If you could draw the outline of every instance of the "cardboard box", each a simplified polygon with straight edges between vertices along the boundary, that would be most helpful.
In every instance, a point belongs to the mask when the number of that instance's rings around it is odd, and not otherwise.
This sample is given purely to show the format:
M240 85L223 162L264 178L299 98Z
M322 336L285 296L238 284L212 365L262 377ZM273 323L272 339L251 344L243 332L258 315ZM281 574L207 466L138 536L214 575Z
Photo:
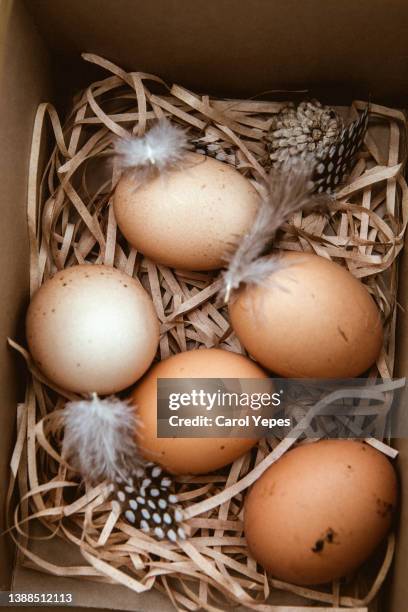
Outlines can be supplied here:
M300 3L295 0L194 0L69 0L1 0L0 5L0 208L1 212L0 235L1 305L0 317L0 500L5 500L8 482L8 464L14 436L16 403L24 398L24 374L5 342L7 336L22 337L21 326L28 298L28 241L25 215L29 156L34 115L39 102L51 100L61 109L68 105L74 92L100 75L97 68L81 63L81 51L98 53L125 67L160 75L169 82L178 82L197 91L233 97L249 97L263 91L311 88L313 93L334 104L347 103L356 97L405 108L408 91L407 71L408 65L408 8L404 0L382 0L336 1L310 0ZM15 566L15 554L8 540L0 539L0 590L8 590L12 584L20 590L63 590L76 592L78 603L85 606L148 610L173 609L157 592L139 597L118 587L51 577ZM400 453L398 461L402 488L402 504L396 560L386 591L376 609L392 612L404 612L408 598L408 505L406 501L408 486L408 440L395 440ZM398 330L397 375L408 375L408 322L404 313L408 303L408 258L405 254L400 263L401 278L399 296L400 310ZM301 609L302 604L283 593L280 602L288 612ZM3 502L0 508L0 530L5 524ZM57 541L55 554L62 555Z

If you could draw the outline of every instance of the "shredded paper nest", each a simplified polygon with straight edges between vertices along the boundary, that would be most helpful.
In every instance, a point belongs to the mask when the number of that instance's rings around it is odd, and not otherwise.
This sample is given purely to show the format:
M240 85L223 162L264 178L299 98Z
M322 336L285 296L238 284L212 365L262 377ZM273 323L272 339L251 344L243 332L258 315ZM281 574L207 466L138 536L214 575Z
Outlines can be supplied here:
M66 400L76 397L55 387L38 372L24 348L10 342L26 359L30 372L25 402L17 410L18 436L11 464L12 475L8 498L11 531L26 565L54 574L122 584L140 594L156 587L167 595L178 610L223 610L238 603L248 608L279 612L287 607L268 603L277 590L289 591L303 598L305 606L365 608L377 593L391 564L395 536L390 535L377 573L368 583L364 567L357 576L321 589L303 588L272 579L249 557L243 533L242 512L245 490L279 457L296 443L296 434L281 440L264 440L228 468L206 476L178 478L178 492L191 534L185 543L158 542L124 522L105 482L87 490L61 460L61 414ZM177 85L170 88L159 78L143 73L127 72L92 54L83 58L106 69L109 75L79 94L66 121L62 122L53 106L41 104L35 122L29 176L28 219L31 248L30 277L32 293L58 269L86 262L108 264L139 278L152 297L162 327L158 359L203 346L245 352L230 328L226 308L216 300L220 284L218 274L178 271L154 264L130 247L118 231L112 205L112 192L119 176L112 155L115 137L144 134L151 121L164 116L186 128L195 148L231 164L251 180L265 179L268 166L267 133L282 103L251 100L219 100L195 94ZM365 283L382 311L385 333L384 347L369 377L389 382L393 375L397 305L397 257L402 247L408 216L408 188L401 172L405 134L405 117L401 112L371 104L369 129L350 178L336 194L328 212L297 213L278 235L274 246L280 249L311 252L337 261ZM66 539L80 549L86 563L74 567L58 566L30 551L30 523L38 518L50 536ZM51 128L53 148L44 172L42 141ZM397 453L383 441L372 439L367 441L394 458ZM365 107L365 102L355 102L350 111L351 120ZM14 488L19 489L19 505L13 508Z

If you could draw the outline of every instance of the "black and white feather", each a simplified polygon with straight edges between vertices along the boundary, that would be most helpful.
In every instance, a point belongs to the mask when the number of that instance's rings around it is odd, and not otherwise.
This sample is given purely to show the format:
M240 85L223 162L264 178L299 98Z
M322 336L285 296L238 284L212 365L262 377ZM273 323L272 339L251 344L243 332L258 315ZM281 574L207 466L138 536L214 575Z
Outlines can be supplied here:
M238 289L240 285L255 284L259 285L269 281L270 277L284 265L279 255L270 255L274 239L279 229L298 211L313 208L319 203L317 198L312 195L313 185L311 178L313 166L305 160L287 160L279 169L272 168L267 181L257 214L252 226L248 232L241 240L238 247L227 259L227 268L222 277L223 283L221 291L224 295L224 300L228 301L232 292Z
M135 433L138 423L135 407L126 402L114 397L101 399L94 393L91 399L68 402L63 410L64 437L62 448L62 456L72 469L80 473L83 480L92 485L105 481L112 485L117 499L121 505L124 517L134 526L160 539L166 538L174 542L178 539L186 539L185 531L182 525L183 515L174 491L174 482L171 476L164 473L161 467L145 461L140 454L136 442Z
M360 117L342 130L339 136L326 152L316 154L316 166L312 177L315 185L315 189L317 193L331 193L339 187L351 170L358 152L362 147L368 123L368 119L369 107L367 106Z
M152 174L157 174L178 166L182 161L186 153L190 147L185 130L171 123L166 119L160 119L143 137L131 136L119 139L115 142L115 153L118 158L118 166L121 171L132 171L143 178Z
M183 517L181 509L177 506L178 498L174 491L174 482L170 475L165 473L160 466L153 463L149 463L136 469L126 480L117 479L115 485L116 497L123 509L125 517L129 523L160 540L167 539L173 542L186 539L185 529L182 525Z

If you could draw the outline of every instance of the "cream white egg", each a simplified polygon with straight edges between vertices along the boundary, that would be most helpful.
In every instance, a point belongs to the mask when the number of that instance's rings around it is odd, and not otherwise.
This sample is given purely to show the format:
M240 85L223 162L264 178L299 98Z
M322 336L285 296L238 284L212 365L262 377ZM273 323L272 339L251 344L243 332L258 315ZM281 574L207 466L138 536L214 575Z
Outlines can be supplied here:
M159 339L159 324L152 301L139 281L110 266L88 264L70 267L57 273L43 284L33 297L26 316L26 336L33 360L46 377L62 388L73 392L108 394L122 390L137 381L149 367L155 355Z

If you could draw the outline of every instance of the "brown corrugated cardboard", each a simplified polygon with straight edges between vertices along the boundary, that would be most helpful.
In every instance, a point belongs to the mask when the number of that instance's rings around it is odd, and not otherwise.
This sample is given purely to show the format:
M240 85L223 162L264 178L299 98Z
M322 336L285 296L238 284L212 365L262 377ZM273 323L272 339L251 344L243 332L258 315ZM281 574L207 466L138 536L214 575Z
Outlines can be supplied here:
M28 162L32 127L36 106L48 94L46 56L40 39L22 5L17 3L9 19L5 39L0 41L4 62L1 74L0 118L0 139L1 145L0 166L0 209L1 213L0 234L1 288L0 333L3 340L0 344L0 474L1 489L0 499L4 499L8 474L8 461L14 433L16 402L24 398L24 377L16 368L16 360L5 343L6 336L18 334L22 319L21 315L27 303L28 291L28 252L26 218L24 203L26 192ZM5 588L9 580L12 567L12 555L4 537L0 539L0 588ZM0 526L4 527L3 503L0 508ZM8 18L8 13L1 11L3 20Z
M323 87L337 102L372 93L378 102L382 100L395 100L408 93L408 84L400 77L408 70L408 60L405 41L408 37L408 13L404 0L328 0L309 0L302 2L295 0L194 0L156 0L152 1L130 0L70 0L29 0L27 4L54 54L70 74L78 67L80 51L91 51L111 59L124 67L160 74L170 82L179 82L197 91L244 97L277 88Z
M0 45L4 50L4 68L1 78L0 119L0 203L2 218L0 226L0 260L2 307L0 311L0 446L0 499L4 498L7 482L7 467L13 436L16 402L22 398L24 380L4 342L6 335L16 336L27 299L28 279L28 255L25 210L28 159L33 119L37 103L50 99L50 76L61 104L66 104L75 90L94 77L95 69L80 63L80 51L99 53L125 66L158 74L170 82L178 81L197 90L235 96L251 96L270 89L313 87L333 102L348 101L355 96L367 97L369 92L376 101L406 107L408 55L408 8L404 0L316 1L300 3L295 0L208 1L168 0L69 0L15 0L13 11L7 25L7 38ZM141 597L117 587L57 578L19 567L14 574L14 586L19 589L75 590L78 605L113 609L170 610L171 606L156 592ZM407 569L408 558L407 504L403 504L397 554L388 600L381 608L382 612L404 612L408 599ZM398 374L408 373L407 323L401 309L398 336ZM9 588L13 557L3 537L0 541L0 589ZM408 304L408 283L405 279L408 261L406 255L401 270L400 304ZM408 444L399 442L401 453L399 464L402 476L408 473ZM303 603L285 594L278 600L294 612ZM69 559L71 554L56 540L50 545L54 555ZM0 11L4 29L6 12ZM403 490L408 487L406 479L402 478Z
M408 563L408 511L407 495L408 487L408 440L396 440L396 446L399 451L398 463L402 497L401 512L399 519L399 525L396 554L393 569L393 574L390 581L389 602L389 611L394 612L405 610L408 600L408 583L407 579ZM397 334L398 341L397 358L397 375L407 376L408 370L408 332L407 328L408 290L408 254L406 248L400 262L399 294L398 300L401 307L398 321Z

